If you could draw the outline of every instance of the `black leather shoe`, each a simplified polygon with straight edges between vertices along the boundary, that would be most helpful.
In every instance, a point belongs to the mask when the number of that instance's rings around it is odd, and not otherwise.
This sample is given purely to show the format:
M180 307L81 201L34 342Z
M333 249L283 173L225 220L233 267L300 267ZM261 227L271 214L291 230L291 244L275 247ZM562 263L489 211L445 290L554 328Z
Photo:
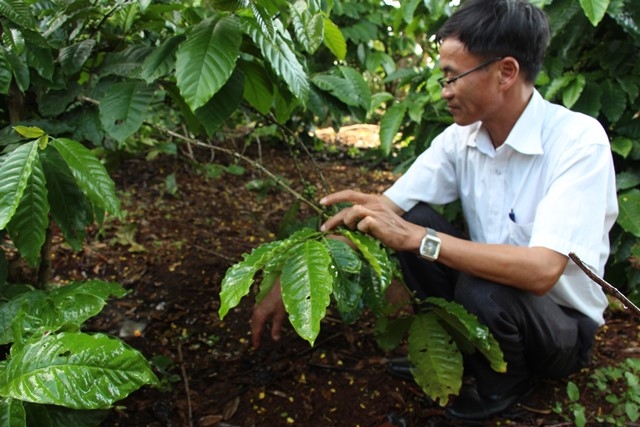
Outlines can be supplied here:
M411 364L406 356L405 358L398 358L390 360L387 365L387 370L391 376L400 379L407 381L413 382L414 378L411 372Z
M467 386L463 388L460 394L452 405L445 409L445 415L463 420L476 421L486 419L499 414L505 411L531 393L533 389L533 384L527 381L514 388L511 392L500 395L481 396L475 386Z

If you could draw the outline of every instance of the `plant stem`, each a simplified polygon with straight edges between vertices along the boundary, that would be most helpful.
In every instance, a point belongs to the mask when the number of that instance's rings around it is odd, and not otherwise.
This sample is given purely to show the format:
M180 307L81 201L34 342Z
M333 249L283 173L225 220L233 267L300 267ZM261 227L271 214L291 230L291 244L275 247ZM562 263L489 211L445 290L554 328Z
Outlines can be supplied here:
M304 203L314 210L318 215L326 217L326 213L319 207L307 199L301 194L292 188L274 174L267 169L261 164L246 156L235 151L203 142L199 140L185 136L170 130L147 122L146 124L162 132L174 137L190 143L196 146L206 148L224 153L243 161L260 170L272 179L281 187L290 193L298 200Z
M569 256L583 271L586 275L603 288L606 293L613 296L620 301L625 309L631 308L635 313L635 314L640 316L640 309L615 287L604 280L595 274L575 253L571 252Z

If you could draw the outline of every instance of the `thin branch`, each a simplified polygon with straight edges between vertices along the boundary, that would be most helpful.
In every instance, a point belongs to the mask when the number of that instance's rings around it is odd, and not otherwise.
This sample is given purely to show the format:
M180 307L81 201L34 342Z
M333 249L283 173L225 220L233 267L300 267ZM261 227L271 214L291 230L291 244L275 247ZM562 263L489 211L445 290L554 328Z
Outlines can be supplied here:
M194 145L216 151L222 152L245 162L258 169L267 175L283 188L291 194L298 200L306 204L318 214L322 216L326 216L326 213L320 208L295 190L261 164L246 156L235 151L203 142L199 140L185 136L173 131L150 123L146 123L147 125L167 134L174 137L190 143Z
M193 427L193 417L191 400L190 395L190 391L188 375L186 369L182 351L182 342L180 342L177 347L178 354L181 373L183 378L187 402L187 408L188 426Z
M625 309L631 308L637 315L640 315L640 308L639 308L616 288L594 273L575 253L571 252L569 256L585 273L586 275L603 288L606 293L614 297L620 301Z

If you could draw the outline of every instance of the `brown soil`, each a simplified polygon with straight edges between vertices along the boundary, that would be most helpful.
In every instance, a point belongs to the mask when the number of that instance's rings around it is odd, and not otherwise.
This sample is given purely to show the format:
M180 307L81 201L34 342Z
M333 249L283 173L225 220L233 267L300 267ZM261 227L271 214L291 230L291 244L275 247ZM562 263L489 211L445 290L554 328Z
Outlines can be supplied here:
M218 315L220 283L227 269L258 244L275 238L280 221L293 200L288 193L273 189L262 195L244 188L250 180L264 178L258 170L247 169L243 175L226 174L217 179L206 178L185 156L150 159L136 158L123 161L113 173L127 214L123 221L108 220L100 229L93 230L93 239L82 253L73 253L60 244L56 245L54 264L56 280L95 278L121 282L130 292L126 297L112 301L87 328L116 334L151 359L171 362L158 374L165 386L159 389L144 387L125 400L102 425L107 426L329 426L441 426L458 424L444 418L442 408L430 401L415 385L388 377L384 363L402 352L383 353L375 344L372 321L365 317L355 325L345 326L329 312L315 346L311 347L288 327L278 344L266 338L258 351L250 347L249 320L253 299L249 296L221 322ZM572 425L552 411L556 401L567 403L566 380L542 382L521 408L480 425L512 425ZM639 357L638 320L621 312L609 312L609 324L599 332L592 368L615 363L628 357ZM335 154L317 164L331 190L354 188L372 192L382 191L394 178L380 166L372 169L345 156ZM288 151L275 147L262 147L262 162L269 170L286 177L293 183L301 183ZM600 411L604 402L596 400L584 386L590 370L571 377L584 390L582 402L590 415ZM307 161L301 168L306 179L322 188L316 166ZM174 197L167 189L165 179L175 173L178 191ZM209 153L196 152L195 156L207 161ZM252 146L250 155L256 159L259 151ZM230 160L219 156L214 161L224 164Z

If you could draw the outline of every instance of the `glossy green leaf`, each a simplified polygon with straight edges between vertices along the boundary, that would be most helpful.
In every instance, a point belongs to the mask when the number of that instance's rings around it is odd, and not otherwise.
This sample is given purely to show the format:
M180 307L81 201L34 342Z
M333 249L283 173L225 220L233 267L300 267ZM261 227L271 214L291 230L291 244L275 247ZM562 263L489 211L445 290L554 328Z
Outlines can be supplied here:
M34 126L26 126L18 125L13 127L16 132L25 138L30 139L36 139L46 134L41 128Z
M610 2L610 0L580 0L580 4L585 14L588 18L591 23L595 27L602 20L606 12Z
M250 288L253 283L255 274L262 269L270 262L279 257L293 246L307 239L314 238L320 233L310 229L303 229L284 240L265 243L253 249L251 253L243 255L243 260L235 264L228 269L222 281L221 286L220 299L221 303L218 313L221 319L225 317L229 310L237 306L241 299L249 293Z
M27 28L35 28L36 22L29 7L28 3L22 0L0 0L0 14L19 26Z
M177 84L182 95L193 111L206 104L223 86L232 74L240 51L241 33L233 16L223 16L219 15L202 21L187 35L187 39L180 46L177 52L176 72Z
M359 280L359 275L362 265L362 261L355 252L349 245L342 241L334 239L325 239L324 242L331 258L331 271L334 277L332 294L339 312L343 320L348 324L353 323L358 319L362 312L362 298L363 288Z
M274 25L274 21L265 8L264 8L259 5L252 2L250 5L253 15L263 34L270 39L275 39L276 31Z
M320 331L320 323L326 314L326 309L329 305L333 279L330 270L331 260L327 250L322 243L312 240L307 240L293 248L289 251L290 255L284 263L282 271L281 284L283 302L291 323L298 335L313 345Z
M279 24L278 31L273 39L264 35L259 26L255 21L246 19L243 23L243 27L246 32L260 49L264 57L268 62L279 77L285 81L290 91L298 100L304 104L308 98L309 90L309 83L304 69L291 48L288 41L279 33L283 31L282 24Z
M85 321L101 312L110 296L121 297L127 293L121 285L116 283L95 280L84 282L74 282L59 288L50 291L32 290L19 294L6 303L0 304L0 345L15 341L14 328L18 327L22 330L25 337L38 331L42 332L57 331L64 327L78 329Z
M381 245L380 241L368 235L358 232L343 231L344 235L352 242L353 242L364 258L371 266L376 275L380 280L381 291L384 292L391 282L392 274L391 264L387 252Z
M88 149L78 142L64 138L52 140L50 145L55 148L66 162L77 184L84 194L95 204L102 209L116 216L120 215L120 204L115 192L115 185L104 166L94 154Z
M176 67L176 53L180 44L184 41L185 37L184 35L178 35L167 39L158 47L146 57L141 66L140 77L150 84L157 79L170 73Z
M454 337L460 337L463 341L458 341L459 345L471 344L477 350L485 356L494 370L498 372L506 372L507 365L504 360L502 351L497 341L490 332L487 327L480 322L477 317L469 313L459 304L439 298L429 298L427 301L432 304L431 310L447 328L451 332L456 331Z
M624 112L627 106L626 98L624 90L620 86L612 84L610 80L602 83L603 90L601 98L602 110L608 120L614 123L618 121Z
M232 75L218 92L206 104L195 111L195 115L200 121L208 136L212 136L238 108L242 100L243 95L244 77L242 73L235 71Z
M640 238L640 190L636 188L625 192L618 195L619 213L617 223L626 231Z
M309 6L305 0L296 0L290 7L292 21L296 37L303 47L306 52L313 54L322 43L324 35L324 21L321 13L313 13L309 11Z
M572 78L570 82L564 89L562 93L563 105L568 108L571 108L576 102L579 99L586 84L586 78L582 75L577 75Z
M32 171L33 163L37 157L38 146L35 141L31 141L20 146L13 151L8 155L0 166L0 230L4 229L15 213L26 188Z
M407 105L404 103L395 103L385 113L382 118L380 124L380 147L385 155L390 155L393 145L404 119L407 109Z
M347 46L346 41L342 33L337 25L332 22L329 18L324 18L324 37L323 41L325 45L338 59L343 60L345 59L347 52Z
M439 322L437 317L432 313L426 313L415 316L409 330L408 345L408 356L412 366L412 373L416 382L428 396L443 406L447 405L450 396L458 394L462 384L463 363L461 354L452 338Z
M7 225L8 233L19 252L31 267L36 267L40 257L41 249L44 243L49 222L49 205L45 177L41 163L37 155L35 160L32 164L32 170L16 211Z
M82 333L61 333L43 337L26 345L17 351L12 353L7 365L5 382L0 387L0 393L5 396L36 403L51 404L80 409L98 409L108 407L144 385L159 383L143 356L123 342L103 334L90 335Z
M262 66L256 62L245 62L239 62L239 67L245 76L243 92L244 99L258 111L263 114L267 114L272 106L274 99L274 92L273 83L270 79L268 74Z
M0 94L4 94L4 95L8 94L11 82L13 77L12 76L11 68L5 53L4 54L4 50L0 49Z
M371 92L369 86L360 72L350 67L340 66L328 74L317 74L313 76L312 80L315 85L324 90L329 92L341 101L348 105L362 108L368 110L371 103Z
M86 227L91 224L93 220L91 204L78 186L67 164L58 152L52 147L41 152L40 156L46 180L51 217L58 225L67 243L75 250L81 250L84 240Z
M101 123L108 134L118 141L122 142L135 133L143 123L146 118L149 107L154 99L154 88L139 81L129 81L127 82L113 84L105 95L100 101L99 111Z
M8 427L27 427L27 422L25 409L22 401L18 399L8 398L2 398L0 401L0 425Z
M60 61L67 75L72 75L80 71L89 58L97 42L91 38L75 44L60 49L58 61Z

